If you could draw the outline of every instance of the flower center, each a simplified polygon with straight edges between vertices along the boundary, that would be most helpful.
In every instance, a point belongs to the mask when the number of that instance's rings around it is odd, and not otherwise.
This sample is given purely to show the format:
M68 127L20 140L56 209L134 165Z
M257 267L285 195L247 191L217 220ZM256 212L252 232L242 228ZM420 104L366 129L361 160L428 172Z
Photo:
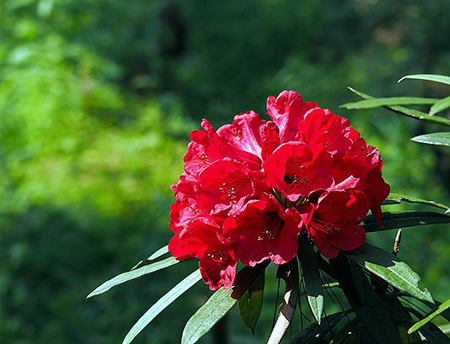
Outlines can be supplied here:
M332 233L340 231L340 227L336 226L339 224L338 221L330 222L325 222L313 217L311 220L310 225L313 229L328 233Z

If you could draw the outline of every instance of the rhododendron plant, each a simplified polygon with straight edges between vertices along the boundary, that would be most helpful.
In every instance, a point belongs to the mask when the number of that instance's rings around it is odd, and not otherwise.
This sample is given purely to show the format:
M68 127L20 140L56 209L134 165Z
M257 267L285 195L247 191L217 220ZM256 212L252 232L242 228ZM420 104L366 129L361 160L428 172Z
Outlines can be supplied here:
M300 94L294 91L284 91L277 97L268 97L267 110L271 120L265 121L253 111L237 114L232 124L222 126L216 132L207 120L203 120L202 126L205 131L193 131L185 158L185 170L177 184L173 186L176 201L172 206L170 227L175 234L169 245L169 249L176 258L183 260L191 257L200 258L200 270L204 281L214 290L221 287L230 288L233 284L238 259L250 267L269 259L278 264L285 264L295 257L298 250L297 239L301 231L306 232L321 254L328 258L336 258L340 250L349 251L358 248L365 240L365 231L359 224L370 208L381 225L380 203L389 195L389 185L385 183L381 175L382 163L378 149L368 145L347 119L337 116L327 109L321 109L315 102L304 102Z
M237 303L244 322L254 332L262 307L266 268L271 264L277 267L276 278L285 282L286 289L281 306L273 304L277 314L268 343L279 344L291 324L298 304L301 320L305 317L301 307L303 295L314 321L293 338L291 344L310 343L385 343L402 344L423 342L417 330L432 343L448 343L446 337L438 327L423 320L406 332L414 320L425 316L425 311L410 309L410 297L433 314L440 314L450 321L448 302L439 307L428 290L419 288L420 276L397 257L401 231L396 236L393 254L366 243L366 233L429 224L450 223L450 215L430 211L382 212L381 206L410 202L450 210L443 204L405 195L390 194L390 187L382 178L382 162L379 151L368 144L346 119L303 99L296 91L284 91L276 97L267 98L268 119L263 119L252 110L235 116L233 122L215 130L205 118L202 123L203 130L192 131L184 160L184 171L176 184L171 186L176 198L170 209L170 229L174 232L169 244L139 263L130 271L119 275L99 286L88 297L100 294L119 284L193 258L198 260L199 268L186 277L158 301L139 319L126 336L123 343L128 344L163 310L183 293L202 279L215 292L187 323L182 335L182 344L194 344L204 335ZM346 300L340 311L327 316L324 309L326 291L332 288L327 279L332 279ZM385 103L375 103L417 119L450 126L450 121L401 107L390 107L397 97ZM420 139L450 145L447 133L439 133ZM432 76L431 81L450 83L450 79ZM371 97L353 91L364 98ZM346 104L347 109L355 104Z

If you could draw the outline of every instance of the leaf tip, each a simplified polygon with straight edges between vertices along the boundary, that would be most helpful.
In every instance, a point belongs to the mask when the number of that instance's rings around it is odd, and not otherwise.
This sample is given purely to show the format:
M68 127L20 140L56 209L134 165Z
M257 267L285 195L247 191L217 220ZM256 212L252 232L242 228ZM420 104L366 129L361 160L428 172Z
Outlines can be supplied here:
M92 297L97 295L96 290L98 289L96 289L90 293L86 296L86 300L87 299L93 298Z

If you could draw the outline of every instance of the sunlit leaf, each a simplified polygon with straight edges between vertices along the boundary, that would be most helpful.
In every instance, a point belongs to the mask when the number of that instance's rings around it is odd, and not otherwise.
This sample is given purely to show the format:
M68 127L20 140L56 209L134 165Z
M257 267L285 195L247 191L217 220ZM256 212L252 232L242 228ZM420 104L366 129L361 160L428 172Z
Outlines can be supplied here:
M440 99L427 98L409 97L392 97L388 98L379 98L369 99L361 101L348 103L342 105L340 106L349 110L358 109L368 109L385 106L406 105L429 105L437 103Z
M354 251L344 252L346 256L357 263L364 268L378 276L396 288L402 291L410 294L418 298L431 302L433 302L433 298L428 290L419 288L419 284L421 281L420 276L411 269L406 263L402 262L399 258L392 254L387 252L380 248L365 243Z
M432 123L450 126L450 120L442 117L436 116L431 116L428 114L421 111L400 106L385 106L384 108L399 114L412 118ZM373 97L356 90L350 87L348 87L350 91L365 99L377 99Z
M415 74L413 75L409 75L405 76L398 80L398 84L399 83L406 79L412 79L430 81L445 84L450 85L450 77L448 76L441 75L427 74Z
M182 344L191 344L195 343L209 331L238 301L247 290L259 277L263 273L269 262L266 261L253 268L245 267L237 274L234 287L227 290L222 288L215 292L208 300L189 320L184 328L181 340Z
M418 204L422 204L432 206L443 209L447 210L449 207L443 204L433 201L425 200L417 197L406 195L394 193L390 193L386 200L382 202L382 205L399 204L403 202Z
M450 107L450 96L445 98L444 98L435 103L431 108L429 113L431 117L432 116Z
M168 253L169 252L168 247L168 245L165 246L159 249L150 256L149 258L142 260L135 265L131 270L134 270L146 265L151 264L153 260L155 260Z
M201 280L201 275L198 269L191 274L179 283L153 305L136 323L131 329L126 336L122 344L127 344L131 343L138 334L158 315L174 301L181 295L199 281Z
M239 310L241 315L244 322L251 330L253 334L261 312L263 304L263 297L265 281L265 274L263 273L256 281L244 294L239 301Z
M450 146L450 132L444 132L440 133L435 133L417 136L411 139L411 140L416 142L435 145L439 145Z
M426 324L445 311L450 308L450 299L440 305L437 310L434 311L425 318L413 325L408 331L409 334L413 333Z
M427 341L431 344L450 344L450 338L437 326L432 323L433 322L429 322L417 330L423 335ZM417 318L421 318L424 316L414 308L410 307L410 308L406 307L410 313L414 314Z
M180 263L177 259L173 257L169 257L161 261L142 267L138 269L123 273L105 282L88 295L87 298L88 298L104 293L114 287L121 284L126 282L154 272L168 267Z
M320 325L324 305L324 301L322 285L322 281L320 276L319 265L314 251L310 241L302 234L300 237L301 246L298 251L298 255L301 265L306 289L307 299L314 317Z
M436 224L450 223L450 216L444 214L426 211L411 211L407 212L382 212L382 227L379 227L375 216L371 215L366 216L362 221L362 225L366 232L371 232L394 229L416 226L420 226Z
M404 293L400 293L398 296L402 297L411 298L415 300L420 302L430 308L431 310L430 312L437 310L442 303L437 300L434 300L434 303L428 301L422 300L408 294ZM440 315L446 319L449 323L450 325L450 309L448 309L441 312ZM408 301L409 305L412 301Z

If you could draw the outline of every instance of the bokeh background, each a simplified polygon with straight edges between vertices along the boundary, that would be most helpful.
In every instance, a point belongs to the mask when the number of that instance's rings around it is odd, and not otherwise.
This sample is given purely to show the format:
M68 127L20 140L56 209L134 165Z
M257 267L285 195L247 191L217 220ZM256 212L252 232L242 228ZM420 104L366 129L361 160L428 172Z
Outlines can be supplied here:
M339 104L358 99L346 89L347 85L376 96L404 95L438 97L448 96L447 87L418 81L395 82L403 75L418 73L450 74L450 2L446 0L379 1L375 0L255 0L251 1L161 0L6 0L2 1L0 53L1 172L0 185L1 212L0 339L2 343L120 343L135 321L163 294L195 268L195 262L181 264L115 288L107 294L85 301L86 295L105 280L128 269L166 243L172 235L168 227L168 213L172 198L170 187L182 172L182 160L191 130L198 128L202 118L207 117L216 126L229 122L236 113L252 109L264 116L266 97L289 88L351 120L353 126L382 151L385 177L393 191L450 203L450 150L409 142L412 136L441 129L381 110L350 112L339 108ZM423 284L440 300L450 297L449 226L433 226L405 230L400 255L423 277ZM161 314L134 342L139 343L179 343L184 324L211 293L201 282ZM236 310L211 334L204 338L203 343L262 343L269 333L275 304L275 268L268 269L264 311L254 337L243 325ZM373 233L368 239L390 251L395 232ZM415 208L401 205L396 210Z

